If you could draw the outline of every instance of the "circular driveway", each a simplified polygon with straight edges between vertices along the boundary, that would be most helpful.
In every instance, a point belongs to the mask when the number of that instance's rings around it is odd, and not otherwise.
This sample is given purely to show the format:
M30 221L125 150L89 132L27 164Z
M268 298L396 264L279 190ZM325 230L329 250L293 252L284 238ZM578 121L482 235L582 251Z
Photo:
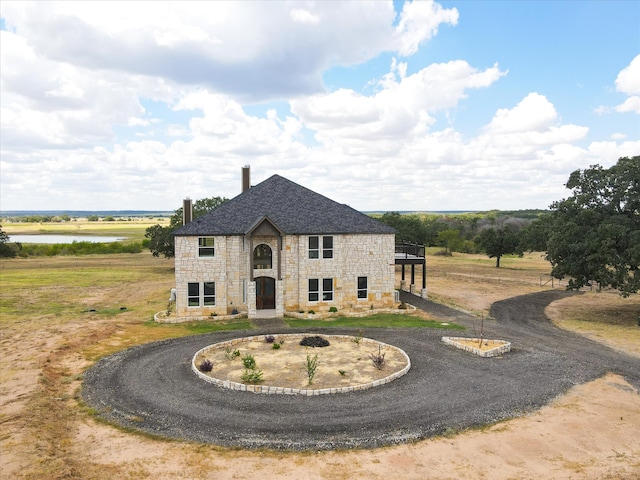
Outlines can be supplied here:
M86 403L97 410L102 418L122 426L165 437L234 447L309 450L382 446L410 441L518 416L545 404L574 385L589 381L610 372L621 374L636 387L640 388L640 360L615 351L577 335L556 328L544 316L544 306L571 293L551 290L494 303L491 314L498 322L485 322L486 337L512 341L512 351L502 357L482 358L442 344L440 337L460 335L460 331L428 329L365 329L365 336L402 348L409 356L413 365L406 375L388 384L361 392L307 397L296 395L267 395L227 390L202 381L191 370L191 359L196 351L213 343L242 336L298 332L285 327L258 330L215 333L145 344L104 358L86 372L82 395ZM402 292L402 299L443 319L466 325L469 329L461 335L474 337L474 327L479 328L478 320L465 314ZM357 329L313 329L305 333L354 334Z

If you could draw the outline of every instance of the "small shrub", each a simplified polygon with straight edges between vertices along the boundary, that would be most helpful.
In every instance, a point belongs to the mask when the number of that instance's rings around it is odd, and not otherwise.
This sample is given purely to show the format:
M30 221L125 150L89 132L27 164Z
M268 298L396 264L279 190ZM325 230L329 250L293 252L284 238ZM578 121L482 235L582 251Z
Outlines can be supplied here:
M305 337L300 341L300 345L302 346L315 348L316 347L325 347L330 345L329 341L319 336L314 336L312 337Z
M225 349L225 356L228 360L232 360L231 361L240 356L240 352L238 349L232 350L231 346L227 346Z
M266 335L264 339L266 343L273 343L275 341L275 337L271 335Z
M246 354L246 355L242 357L242 361L245 368L248 369L252 370L256 368L256 364L255 359L252 355L248 354Z
M336 307L334 306L333 306L329 308L329 312L332 313L336 313L338 311Z
M318 365L318 355L311 356L309 353L307 353L306 360L304 367L306 373L308 377L308 385L312 385L313 379L316 373Z
M211 371L213 367L213 363L208 359L203 359L205 360L201 361L198 367L201 372L209 372Z
M356 345L360 345L360 343L363 337L364 332L361 328L356 334L352 340L352 342L356 344Z
M263 372L258 369L245 369L241 376L241 380L246 383L255 384L259 383L263 381Z
M281 348L281 344L279 343L273 343L272 347L270 347L274 350L280 349Z
M379 350L377 354L372 353L368 355L370 359L371 359L373 364L376 369L381 370L384 368L385 364L385 353L381 353L381 346L379 346Z
M346 372L346 371L341 369L339 370L338 371L341 376L345 376Z

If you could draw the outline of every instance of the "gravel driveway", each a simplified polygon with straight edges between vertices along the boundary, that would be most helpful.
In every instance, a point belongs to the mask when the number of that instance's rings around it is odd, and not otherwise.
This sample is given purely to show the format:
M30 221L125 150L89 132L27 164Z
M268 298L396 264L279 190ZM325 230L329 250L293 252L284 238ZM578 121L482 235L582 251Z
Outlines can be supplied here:
M258 330L215 333L146 344L106 357L86 372L82 395L86 403L99 411L99 415L110 422L165 437L228 446L299 450L319 450L339 448L374 447L410 441L515 417L544 405L571 387L612 372L623 375L635 387L640 388L640 360L555 327L544 315L545 306L572 293L552 290L505 300L492 305L491 315L498 320L485 322L486 337L512 341L512 351L502 357L482 358L445 345L440 340L443 335L459 336L462 332L431 329L365 329L365 336L401 347L411 358L412 366L408 374L386 385L360 392L312 397L258 394L226 390L199 380L189 367L195 351L207 345L239 336L285 333L292 333L297 330L280 327ZM402 300L445 319L469 326L464 335L472 337L480 322L474 317L403 292ZM354 334L356 329L312 329L315 334Z

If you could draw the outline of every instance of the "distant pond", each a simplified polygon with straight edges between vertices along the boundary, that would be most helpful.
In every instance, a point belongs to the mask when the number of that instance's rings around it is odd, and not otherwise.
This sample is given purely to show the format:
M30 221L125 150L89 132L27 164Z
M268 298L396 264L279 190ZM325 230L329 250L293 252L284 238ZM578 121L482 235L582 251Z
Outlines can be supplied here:
M75 242L108 243L125 240L125 237L102 236L60 235L9 235L9 242L29 243L38 244L69 244Z

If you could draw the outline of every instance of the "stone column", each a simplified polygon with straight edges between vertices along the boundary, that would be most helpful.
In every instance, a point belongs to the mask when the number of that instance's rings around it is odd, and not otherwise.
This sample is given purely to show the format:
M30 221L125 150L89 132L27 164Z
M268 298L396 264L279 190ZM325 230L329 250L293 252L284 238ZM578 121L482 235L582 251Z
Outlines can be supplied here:
M275 285L276 291L276 315L279 317L284 317L284 282L281 280L277 280Z
M256 281L247 281L247 306L248 318L256 318L257 313L256 308Z

